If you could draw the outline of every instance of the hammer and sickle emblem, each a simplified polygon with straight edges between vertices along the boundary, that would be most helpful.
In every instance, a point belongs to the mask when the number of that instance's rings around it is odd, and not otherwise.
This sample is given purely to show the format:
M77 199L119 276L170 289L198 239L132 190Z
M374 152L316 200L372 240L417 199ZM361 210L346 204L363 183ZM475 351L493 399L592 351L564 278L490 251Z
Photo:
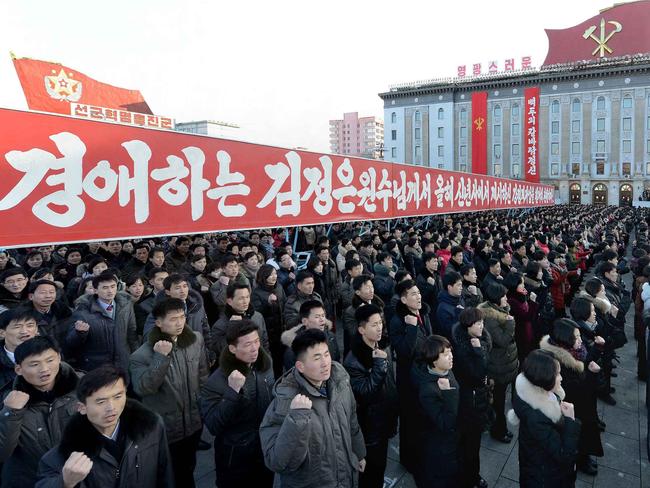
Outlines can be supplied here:
M605 57L605 51L610 54L614 52L607 44L614 35L622 31L623 25L616 21L607 21L603 18L601 18L600 25L600 35L598 38L594 33L598 27L594 25L587 28L583 34L583 39L588 39L590 38L596 42L597 46L591 54L595 56L598 52L600 57ZM610 24L615 28L607 34L606 32L606 24Z
M474 124L476 125L476 130L479 131L483 130L483 125L485 121L482 117L479 117L474 120Z

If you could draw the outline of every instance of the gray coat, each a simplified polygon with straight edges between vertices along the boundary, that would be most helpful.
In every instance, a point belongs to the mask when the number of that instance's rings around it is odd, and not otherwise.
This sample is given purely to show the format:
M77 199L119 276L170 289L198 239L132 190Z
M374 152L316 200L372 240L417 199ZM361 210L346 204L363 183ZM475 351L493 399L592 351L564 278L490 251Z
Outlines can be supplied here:
M349 488L357 485L359 461L367 456L364 441L356 416L356 403L350 384L349 376L342 365L332 361L330 378L327 383L328 395L324 396L294 368L279 379L274 388L274 399L268 409L260 427L260 437L266 465L275 473L283 488L305 487L340 488ZM290 409L291 400L298 394L307 395L312 402L312 409Z
M477 307L484 313L484 324L492 340L492 349L488 357L487 370L488 377L492 379L499 384L507 384L513 382L517 376L519 365L517 350L517 346L515 340L515 323L514 318L507 319L508 315L509 309L498 307L490 302L484 302Z
M216 357L221 357L221 352L226 348L226 333L230 322L233 315L249 319L258 327L261 344L264 349L269 350L269 339L264 318L259 312L255 311L251 303L248 310L244 314L240 314L226 304L223 315L216 321L211 330L211 341L209 344L209 348Z
M121 459L117 460L102 446L101 435L83 415L77 414L68 422L59 445L46 453L39 463L37 488L59 488L63 486L62 469L71 452L84 452L94 463L88 476L76 486L80 488L102 488L115 486L116 471L119 471L119 480L117 484L118 488L174 488L174 480L164 426L159 416L144 407L138 401L128 400L120 418L119 430L125 434L125 450Z
M62 362L54 387L56 398L51 404L31 396L26 406L18 411L4 406L0 412L0 464L4 463L2 474L2 488L32 487L36 480L36 472L40 458L60 441L65 424L77 411L77 398L75 392L78 381L78 375L70 366ZM19 375L15 380L13 389L33 395L34 389Z
M186 326L176 341L170 354L166 356L153 351L153 345L160 340L172 341L170 337L163 334L157 326L149 334L147 341L131 356L129 368L133 389L142 399L143 404L161 416L165 425L169 443L177 442L193 434L202 428L198 402L199 393L208 376L208 369L202 336Z
M317 300L323 303L323 300L319 294L315 292L310 295L306 295L299 291L298 291L288 297L284 307L284 325L285 329L289 329L301 323L300 315L299 313L301 304L308 300Z
M209 326L203 300L200 293L190 288L188 297L185 303L187 308L186 317L186 325L196 332L202 334L205 342L209 342ZM155 319L151 313L155 305L170 297L163 291L153 298L153 302L143 328L143 336L146 337L155 326Z
M209 291L212 299L214 303L217 307L221 315L225 308L227 299L226 294L228 285L224 285L220 280L216 280L211 286ZM244 284L248 286L249 290L252 289L251 284L244 274L240 272L234 280L234 282Z

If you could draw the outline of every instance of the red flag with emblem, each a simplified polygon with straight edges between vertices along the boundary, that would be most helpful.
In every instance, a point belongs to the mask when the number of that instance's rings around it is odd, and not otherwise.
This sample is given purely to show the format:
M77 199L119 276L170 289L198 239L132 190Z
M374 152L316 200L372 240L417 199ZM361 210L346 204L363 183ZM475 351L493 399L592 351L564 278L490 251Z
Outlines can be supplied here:
M60 64L26 58L14 58L13 62L30 110L67 114L71 113L70 103L85 104L146 114L152 114L151 110L139 91L121 88L97 81L75 70Z
M488 95L487 92L476 92L472 94L472 173L487 175L487 99Z

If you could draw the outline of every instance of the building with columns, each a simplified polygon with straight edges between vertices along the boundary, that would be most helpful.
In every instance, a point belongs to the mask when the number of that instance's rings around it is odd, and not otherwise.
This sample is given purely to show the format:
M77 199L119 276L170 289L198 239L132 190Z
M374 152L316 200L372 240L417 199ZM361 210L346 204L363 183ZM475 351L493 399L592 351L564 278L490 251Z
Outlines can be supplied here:
M549 31L549 52L542 68L481 75L469 78L442 79L396 85L378 95L383 99L385 127L384 159L451 170L472 172L472 152L473 124L482 123L487 131L487 174L518 179L525 175L528 134L525 129L527 111L524 89L532 87L539 89L536 148L540 182L554 185L559 203L630 204L650 188L650 49L650 39L645 33L645 26L650 20L650 2L646 0L612 7L576 26L559 31ZM487 111L484 119L473 117L473 93L487 93Z

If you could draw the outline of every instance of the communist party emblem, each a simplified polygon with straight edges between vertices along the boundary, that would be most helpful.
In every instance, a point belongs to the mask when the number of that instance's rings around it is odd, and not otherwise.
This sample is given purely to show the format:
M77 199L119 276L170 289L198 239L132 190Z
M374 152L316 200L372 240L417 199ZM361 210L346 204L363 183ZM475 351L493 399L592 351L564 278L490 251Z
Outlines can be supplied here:
M600 33L599 37L594 34L599 26L593 25L587 28L583 34L583 40L591 39L598 45L591 54L595 56L598 52L599 57L604 57L606 52L612 55L613 51L607 44L613 36L622 31L623 25L616 21L607 21L603 18L601 18L600 25ZM612 31L607 32L607 24L611 24L613 27Z
M483 130L483 125L485 121L482 117L477 117L474 121L475 127L476 125L476 130L479 131Z
M45 88L50 97L59 100L64 100L70 102L77 102L81 98L82 90L82 82L72 79L72 72L68 75L66 74L64 69L61 69L57 75L56 70L52 70L52 75L44 77Z

